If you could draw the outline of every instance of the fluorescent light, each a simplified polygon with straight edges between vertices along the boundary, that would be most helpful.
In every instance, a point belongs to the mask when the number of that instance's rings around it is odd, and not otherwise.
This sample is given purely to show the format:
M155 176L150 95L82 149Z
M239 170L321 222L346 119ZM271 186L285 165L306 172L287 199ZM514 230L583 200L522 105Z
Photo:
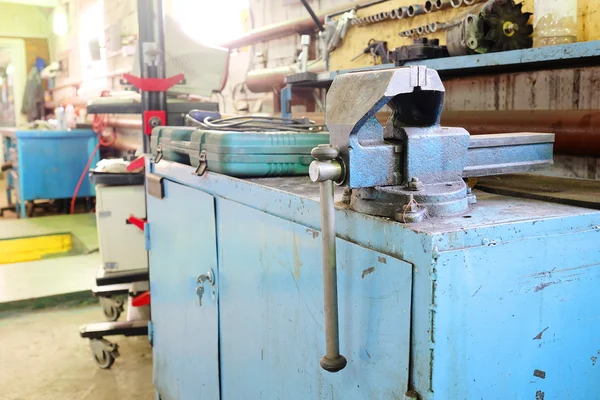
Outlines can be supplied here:
M53 32L57 35L61 36L65 36L68 32L68 19L66 11L64 6L60 6L55 8L53 16Z

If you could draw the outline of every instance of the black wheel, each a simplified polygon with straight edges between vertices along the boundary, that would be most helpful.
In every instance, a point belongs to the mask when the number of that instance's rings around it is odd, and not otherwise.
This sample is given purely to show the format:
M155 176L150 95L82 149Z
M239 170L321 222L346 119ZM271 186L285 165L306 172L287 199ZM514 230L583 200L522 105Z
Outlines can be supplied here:
M113 306L109 307L103 307L103 312L105 316L108 321L117 321L119 318L121 314L121 309L118 307Z
M100 354L96 354L96 352L93 352L93 354L94 360L99 367L103 369L109 369L113 364L115 359L111 351L106 350L102 350Z

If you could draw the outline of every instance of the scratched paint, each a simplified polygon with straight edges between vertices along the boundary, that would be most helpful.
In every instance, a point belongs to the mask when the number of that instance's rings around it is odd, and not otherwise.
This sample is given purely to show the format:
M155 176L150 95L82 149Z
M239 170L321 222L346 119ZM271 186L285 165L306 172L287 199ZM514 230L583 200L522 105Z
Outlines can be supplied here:
M368 275L374 272L375 270L375 268L374 267L370 267L362 271L361 277L364 279L367 275Z

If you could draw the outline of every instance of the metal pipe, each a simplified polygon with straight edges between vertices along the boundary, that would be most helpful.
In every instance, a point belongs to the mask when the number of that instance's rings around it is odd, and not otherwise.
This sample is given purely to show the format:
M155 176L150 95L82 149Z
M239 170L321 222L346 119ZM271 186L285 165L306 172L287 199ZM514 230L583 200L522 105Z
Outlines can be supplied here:
M340 354L339 345L339 329L337 283L336 240L335 215L333 181L338 181L342 175L341 165L335 160L339 155L339 151L330 145L321 145L310 152L315 159L310 166L310 177L313 182L319 182L320 192L322 251L322 261L324 292L324 305L326 354L322 357L320 364L322 368L330 372L337 372L344 368L347 362L344 356Z
M246 80L246 85L251 92L258 93L262 93L273 92L273 90L279 90L285 86L285 77L297 72L296 65L289 65L289 66L252 70L247 73ZM325 71L325 62L321 60L312 60L307 62L307 71L317 73Z
M425 2L424 7L425 13L429 13L433 11L434 11L434 2L431 0L429 0Z
M451 7L456 8L458 8L462 6L463 2L463 0L450 0L450 3Z
M402 19L406 17L407 17L407 7L399 7L397 10L397 19Z
M424 31L425 31L423 26L420 26L416 28L416 32L418 36L423 35Z
M439 27L437 23L436 22L432 22L434 23L428 24L430 33L434 33L438 31Z
M250 31L237 38L227 42L221 43L220 46L231 49L245 47L257 43L285 37L301 33L311 32L315 30L315 24L312 18L308 17L303 17L296 19L282 22L266 26L256 29ZM379 1L362 1L357 4L356 2L351 2L316 13L319 20L323 23L326 16L353 9L358 9L362 8L366 5L373 3L377 4Z
M307 72L308 55L310 43L311 39L309 35L302 35L301 38L301 49L302 47L300 58L300 72Z
M555 143L554 150L556 154L563 154L585 156L600 157L600 111L596 110L520 110L514 111L506 110L504 111L443 111L441 119L441 123L445 126L458 126L463 127L472 134L531 132L555 133Z
M408 8L407 9L407 15L410 19L411 18L418 15L423 14L425 13L424 9L421 5L417 4L406 7Z

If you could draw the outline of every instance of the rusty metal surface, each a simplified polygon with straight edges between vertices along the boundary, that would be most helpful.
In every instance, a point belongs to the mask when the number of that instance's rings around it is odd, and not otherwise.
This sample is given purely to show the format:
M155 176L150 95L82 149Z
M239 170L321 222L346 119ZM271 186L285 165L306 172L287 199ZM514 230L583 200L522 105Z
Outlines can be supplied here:
M496 176L477 179L476 188L491 193L502 195L525 198L594 209L600 209L600 181L562 178L523 174L516 174L512 175Z

